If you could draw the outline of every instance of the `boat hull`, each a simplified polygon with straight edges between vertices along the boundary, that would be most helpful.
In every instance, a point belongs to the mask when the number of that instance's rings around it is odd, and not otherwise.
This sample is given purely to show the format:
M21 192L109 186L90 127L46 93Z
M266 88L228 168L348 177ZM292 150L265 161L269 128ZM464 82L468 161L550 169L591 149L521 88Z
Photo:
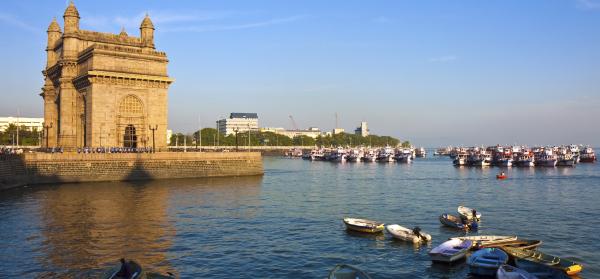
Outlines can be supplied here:
M432 249L429 253L430 258L434 262L438 262L449 263L460 260L466 257L467 253L472 246L473 242L469 240L449 240Z
M495 276L499 267L504 264L508 261L508 255L503 251L499 249L495 248L486 248L479 250L472 254L467 261L470 269L470 273L477 275L490 276Z
M358 219L347 218L343 220L347 230L355 231L365 233L381 233L384 229L385 228L383 223L377 223L373 221L368 220ZM361 224L353 221L356 220L365 221L371 224Z

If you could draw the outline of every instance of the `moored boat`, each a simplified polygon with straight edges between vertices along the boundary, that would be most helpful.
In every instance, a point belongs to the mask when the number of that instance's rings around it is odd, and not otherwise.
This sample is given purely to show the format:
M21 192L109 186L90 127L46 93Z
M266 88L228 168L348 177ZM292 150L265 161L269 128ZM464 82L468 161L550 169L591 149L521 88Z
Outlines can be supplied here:
M467 263L470 268L470 273L477 275L492 276L496 275L498 269L501 265L505 264L508 260L508 256L505 252L500 249L496 248L484 248L475 252L468 258Z
M498 268L496 275L497 279L534 279L539 278L534 275L533 275L522 269L517 268L506 264L504 264Z
M431 240L431 235L421 231L422 230L418 227L411 229L406 228L396 224L386 225L386 229L393 237L398 239L415 243L427 242Z
M349 218L344 218L343 221L349 231L350 230L367 233L381 233L384 229L384 223L382 223L375 221L365 219Z
M507 247L523 249L529 250L536 249L544 242L540 240L534 240L518 239L516 240L508 241L496 242L480 244L479 247L490 248L498 248Z
M467 218L467 220L472 220L474 217L474 213L477 221L481 220L481 213L480 213L475 210L471 208L467 207L460 205L462 206L458 206L457 211L461 217Z
M583 269L582 265L573 261L546 254L535 250L528 250L510 247L502 247L503 250L515 259L517 267L527 270L538 270L546 267L563 271L568 275L574 275L579 273Z
M581 151L580 154L579 159L581 163L592 163L596 161L597 159L594 151L591 147L587 147Z
M453 165L458 166L462 166L467 165L468 154L466 153L457 153L455 158L453 161Z
M106 270L99 278L104 279L143 279L147 278L164 279L174 279L175 277L171 274L167 275L163 275L158 273L150 272L146 272L142 267L142 266L135 261L131 260L120 259L120 262L116 265Z
M334 267L330 272L328 276L328 279L371 279L371 277L365 272L353 266L344 264L339 264Z
M476 229L478 228L477 222L466 222L466 220L464 220L465 222L460 218L456 216L449 214L442 214L439 218L440 222L444 225L450 227L459 229L463 230Z
M378 154L377 157L377 161L382 162L394 162L394 150L392 147L388 146L385 146L387 147L381 149Z
M481 246L485 247L487 245L491 245L509 242L517 240L517 236L511 236L489 235L477 235L475 236L454 237L450 239L466 240L470 240L474 242L472 243L477 246Z
M461 259L465 257L470 248L472 247L473 243L471 240L467 240L451 239L432 249L429 253L432 261L437 262L441 262L450 263Z

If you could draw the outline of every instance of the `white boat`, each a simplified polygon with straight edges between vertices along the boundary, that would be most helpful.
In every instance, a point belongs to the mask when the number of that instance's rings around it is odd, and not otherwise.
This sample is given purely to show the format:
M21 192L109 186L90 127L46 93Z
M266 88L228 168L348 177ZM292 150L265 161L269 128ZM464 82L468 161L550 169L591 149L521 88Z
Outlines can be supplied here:
M347 161L350 162L359 162L361 161L363 156L364 156L364 152L360 149L351 149L348 153L347 157Z
M411 163L413 159L413 156L411 151L409 150L411 149L397 149L395 153L394 158L397 162L404 163Z
M516 161L515 164L520 167L531 167L535 166L535 161L534 156L530 153L532 152L524 152L519 155L518 156Z
M557 166L575 166L575 160L572 153L567 153L565 154L561 154L557 156Z
M462 166L467 165L467 161L468 155L467 153L458 153L455 155L455 159L453 161L453 165L458 166Z
M509 265L504 264L497 270L496 277L498 279L535 279L539 277L533 275L522 269L517 268Z
M370 149L366 151L363 156L362 159L364 162L376 162L377 158L377 155L375 151L376 150Z
M416 243L427 242L431 240L431 235L426 233L422 232L420 228L416 227L412 229L405 228L397 224L386 225L386 230L395 238L406 241Z
M347 159L347 153L345 149L340 147L339 147L334 150L333 151L330 156L330 160L334 162L345 162Z
M458 206L457 211L462 217L467 218L467 220L472 220L473 218L473 211L475 210L468 207L462 206ZM475 212L477 221L479 221L481 218L481 213L477 212Z
M386 146L386 147L380 150L378 155L377 157L377 161L382 162L394 162L394 149L388 146Z
M467 253L473 245L473 242L470 240L451 239L434 248L429 252L432 261L437 262L441 262L450 263L461 259L465 257Z

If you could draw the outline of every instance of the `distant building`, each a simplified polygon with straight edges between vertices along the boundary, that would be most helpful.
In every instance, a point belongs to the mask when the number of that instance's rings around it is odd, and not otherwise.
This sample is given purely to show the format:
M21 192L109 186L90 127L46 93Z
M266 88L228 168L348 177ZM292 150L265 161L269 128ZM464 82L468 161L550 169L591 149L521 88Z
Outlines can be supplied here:
M44 118L34 118L14 117L0 117L0 131L3 132L8 128L10 124L17 125L21 127L25 126L27 130L33 131L35 128L39 132L43 131L43 126Z
M337 134L344 133L345 131L345 129L341 128L334 128L332 132L334 135Z
M167 129L166 132L167 139L166 140L167 145L170 145L171 143L171 138L173 134L173 131L169 129Z
M370 134L369 133L367 122L364 122L363 120L358 128L355 129L355 134L364 137L366 137Z
M264 128L260 128L259 131L262 132L271 132L277 134L286 136L292 138L299 136L305 136L313 138L317 138L319 135L323 135L319 128L315 127L310 127L309 129L303 130L287 130L283 128L276 128L266 127Z
M259 131L258 122L258 118L257 113L231 113L229 118L223 119L217 121L217 127L218 131L222 134L228 135L235 134L237 129L237 132L247 132L248 130L255 131Z

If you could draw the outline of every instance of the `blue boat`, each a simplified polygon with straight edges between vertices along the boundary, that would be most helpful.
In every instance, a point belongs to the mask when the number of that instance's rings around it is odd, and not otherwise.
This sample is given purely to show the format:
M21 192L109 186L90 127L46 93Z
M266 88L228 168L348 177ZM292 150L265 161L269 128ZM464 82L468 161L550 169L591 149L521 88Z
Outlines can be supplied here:
M524 270L508 265L505 264L500 267L497 272L497 279L538 279L538 277L532 274L531 274Z
M475 252L468 258L467 263L470 268L470 273L475 275L490 276L495 276L499 267L507 263L509 257L505 252L497 248L484 248Z

